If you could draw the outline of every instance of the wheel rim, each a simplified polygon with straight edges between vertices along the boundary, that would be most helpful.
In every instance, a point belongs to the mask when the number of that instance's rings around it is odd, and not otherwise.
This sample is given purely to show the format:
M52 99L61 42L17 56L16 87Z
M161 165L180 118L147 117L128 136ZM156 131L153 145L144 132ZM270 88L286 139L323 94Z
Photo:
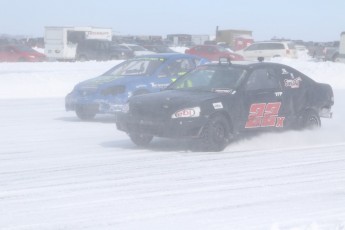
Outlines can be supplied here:
M213 129L213 135L214 133L213 137L214 141L218 143L223 143L226 138L226 131L225 127L220 123L218 122L214 124Z
M314 116L310 116L312 117L309 117L307 124L307 126L311 128L318 127L320 126L318 119Z

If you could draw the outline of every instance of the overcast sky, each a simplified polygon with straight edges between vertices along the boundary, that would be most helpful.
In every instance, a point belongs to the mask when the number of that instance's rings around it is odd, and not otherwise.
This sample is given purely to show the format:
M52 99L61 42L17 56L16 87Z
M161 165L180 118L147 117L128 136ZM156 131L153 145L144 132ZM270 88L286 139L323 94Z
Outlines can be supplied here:
M100 0L96 1L86 0L0 0L0 34L39 36L44 36L44 26L87 26L108 27L112 28L114 34L127 35L164 35L174 33L203 34L214 35L217 26L221 29L241 29L253 31L254 40L267 40L273 37L297 39L308 41L328 41L339 40L340 33L345 30L345 0L231 0L167 0L163 1L155 0Z

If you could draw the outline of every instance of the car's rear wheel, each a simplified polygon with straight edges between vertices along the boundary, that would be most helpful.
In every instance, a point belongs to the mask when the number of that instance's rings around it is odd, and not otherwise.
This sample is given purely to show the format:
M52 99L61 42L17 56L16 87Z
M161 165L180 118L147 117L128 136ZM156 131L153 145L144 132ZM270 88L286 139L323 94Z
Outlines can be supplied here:
M81 106L79 107L77 107L75 111L78 118L82 120L90 120L94 119L94 116L95 118L97 112L95 110Z
M226 118L222 115L215 115L214 117L213 115L203 129L199 140L200 142L200 147L202 151L209 151L216 152L224 150L224 149L227 145L229 141L230 130L231 130L229 123Z
M85 62L83 61L88 61L88 59L86 55L79 55L78 60L78 61Z
M312 129L317 128L321 126L321 121L319 115L314 110L308 109L303 114L301 118L301 123L300 128L305 129Z
M145 146L149 145L153 138L153 137L154 136L145 134L137 133L130 133L129 136L132 142L138 146L144 147Z

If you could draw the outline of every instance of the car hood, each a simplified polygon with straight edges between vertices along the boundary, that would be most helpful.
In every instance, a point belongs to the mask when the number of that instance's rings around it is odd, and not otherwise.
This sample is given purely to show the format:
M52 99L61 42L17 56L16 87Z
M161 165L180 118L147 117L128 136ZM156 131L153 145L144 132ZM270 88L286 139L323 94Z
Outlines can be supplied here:
M117 76L103 75L98 77L87 80L80 83L75 87L80 90L87 89L99 89L110 86L115 85L127 85L131 83L131 82L135 82L139 83L148 77L146 76Z
M173 113L180 109L189 108L198 106L202 107L204 102L210 101L219 102L220 99L226 95L232 95L229 93L225 94L205 91L165 90L161 92L135 96L130 99L130 110L135 113L138 113L138 111L142 114L153 117L164 117L169 116ZM141 115L139 114L133 114L136 115Z

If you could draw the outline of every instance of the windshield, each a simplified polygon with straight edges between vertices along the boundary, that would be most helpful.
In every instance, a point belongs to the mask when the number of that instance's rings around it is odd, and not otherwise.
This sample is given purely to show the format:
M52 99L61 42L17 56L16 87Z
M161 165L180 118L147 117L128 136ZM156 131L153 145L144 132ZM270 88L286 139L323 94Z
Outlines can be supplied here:
M147 51L144 47L138 46L129 46L130 48L131 49L135 51Z
M168 87L168 89L194 89L212 91L220 91L223 89L228 90L237 88L239 84L241 77L245 75L245 70L241 68L226 67L224 68L204 66L205 67L200 67L175 81L173 84Z
M32 47L24 46L16 46L17 50L24 52L34 52L36 51L31 48Z
M117 76L148 76L153 74L166 60L167 59L161 58L136 58L138 59L133 59L126 61L123 63L115 67L109 71L104 74L104 75Z

